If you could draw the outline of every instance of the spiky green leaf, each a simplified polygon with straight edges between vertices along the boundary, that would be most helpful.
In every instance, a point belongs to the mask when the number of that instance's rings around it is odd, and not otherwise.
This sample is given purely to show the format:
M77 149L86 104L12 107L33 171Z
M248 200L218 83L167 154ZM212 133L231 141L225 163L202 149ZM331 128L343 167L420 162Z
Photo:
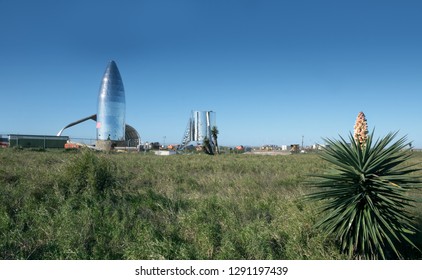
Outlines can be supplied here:
M408 144L405 137L393 141L397 133L390 133L374 142L374 131L368 137L366 144L362 145L355 142L351 133L348 141L340 136L340 140L324 139L329 145L320 156L332 165L332 170L324 174L314 174L312 184L318 190L308 196L309 199L326 201L320 209L324 216L315 224L330 234L335 234L339 240L341 250L351 257L369 259L386 258L388 250L393 253L399 258L403 257L398 249L397 244L403 242L416 247L409 239L409 234L414 234L416 230L412 223L413 218L406 209L412 205L413 199L407 196L409 190L420 187L421 177L413 174L421 169L414 165L406 164L412 155L405 149Z

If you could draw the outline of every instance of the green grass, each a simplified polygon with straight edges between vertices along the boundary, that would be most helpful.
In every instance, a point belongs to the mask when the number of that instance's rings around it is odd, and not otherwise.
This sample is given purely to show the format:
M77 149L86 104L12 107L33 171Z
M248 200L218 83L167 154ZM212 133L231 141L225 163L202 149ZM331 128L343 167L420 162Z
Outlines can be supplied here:
M110 154L89 152L39 151L0 149L0 259L294 259L347 259L347 255L342 255L333 239L315 228L317 202L304 201L303 196L312 191L305 183L310 173L324 172L328 165L315 154L281 156L235 155L208 156L203 154L162 157L147 154L129 153ZM422 202L412 210L417 218L418 226L422 231ZM422 253L410 250L405 258L422 259ZM414 160L422 165L422 154L417 154ZM415 240L422 249L422 236L418 235ZM414 192L414 196L422 198L421 192Z

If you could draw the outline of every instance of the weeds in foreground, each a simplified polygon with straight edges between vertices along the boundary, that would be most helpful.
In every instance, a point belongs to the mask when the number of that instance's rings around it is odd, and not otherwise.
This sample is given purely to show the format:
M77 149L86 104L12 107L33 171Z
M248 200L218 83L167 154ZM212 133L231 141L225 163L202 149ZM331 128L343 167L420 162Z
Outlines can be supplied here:
M90 152L61 152L48 150L42 153L24 150L0 150L0 259L343 259L348 257L339 253L333 240L320 230L312 227L316 220L315 209L319 203L309 203L302 200L303 195L310 192L303 183L307 173L316 173L328 167L327 163L312 154L275 157L267 157L248 155L225 155L210 157L203 154L162 157L140 154L109 154Z

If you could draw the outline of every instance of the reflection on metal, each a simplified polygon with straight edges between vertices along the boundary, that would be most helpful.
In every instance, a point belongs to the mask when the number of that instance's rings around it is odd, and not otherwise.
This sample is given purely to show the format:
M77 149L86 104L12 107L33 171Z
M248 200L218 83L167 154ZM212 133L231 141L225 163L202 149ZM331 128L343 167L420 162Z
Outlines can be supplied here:
M181 147L183 148L191 142L196 142L201 145L206 137L212 141L212 135L211 133L212 127L216 126L216 116L215 112L211 111L192 111L182 142Z
M97 128L97 140L125 141L125 94L122 79L116 64L114 61L111 61L105 71L100 88L98 99Z
M140 144L141 140L138 132L131 126L125 124L125 95L124 88L121 76L116 64L114 61L110 61L104 73L100 87L98 98L98 103L97 114L95 114L71 123L67 125L58 132L57 136L60 136L65 129L81 123L91 119L92 120L96 121L97 135L97 142L106 141L110 140L114 143L113 146L118 145L126 145L130 147L135 147Z

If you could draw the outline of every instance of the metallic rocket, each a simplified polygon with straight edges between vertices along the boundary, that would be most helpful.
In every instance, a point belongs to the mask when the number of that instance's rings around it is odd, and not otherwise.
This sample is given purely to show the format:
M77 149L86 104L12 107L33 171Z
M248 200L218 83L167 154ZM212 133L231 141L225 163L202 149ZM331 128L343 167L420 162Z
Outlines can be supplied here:
M96 121L97 134L96 138L97 142L96 144L99 149L104 149L107 145L106 140L111 140L114 146L116 145L121 146L123 145L132 147L140 144L140 136L136 129L125 123L125 92L121 76L116 64L114 61L110 61L104 73L101 83L98 98L97 114L92 115L71 123L62 128L56 136L60 136L64 130L68 128L89 120L93 120Z
M97 129L97 140L125 141L125 95L124 88L121 76L116 64L114 61L110 61L104 73L100 87L98 98L97 121L96 127Z

